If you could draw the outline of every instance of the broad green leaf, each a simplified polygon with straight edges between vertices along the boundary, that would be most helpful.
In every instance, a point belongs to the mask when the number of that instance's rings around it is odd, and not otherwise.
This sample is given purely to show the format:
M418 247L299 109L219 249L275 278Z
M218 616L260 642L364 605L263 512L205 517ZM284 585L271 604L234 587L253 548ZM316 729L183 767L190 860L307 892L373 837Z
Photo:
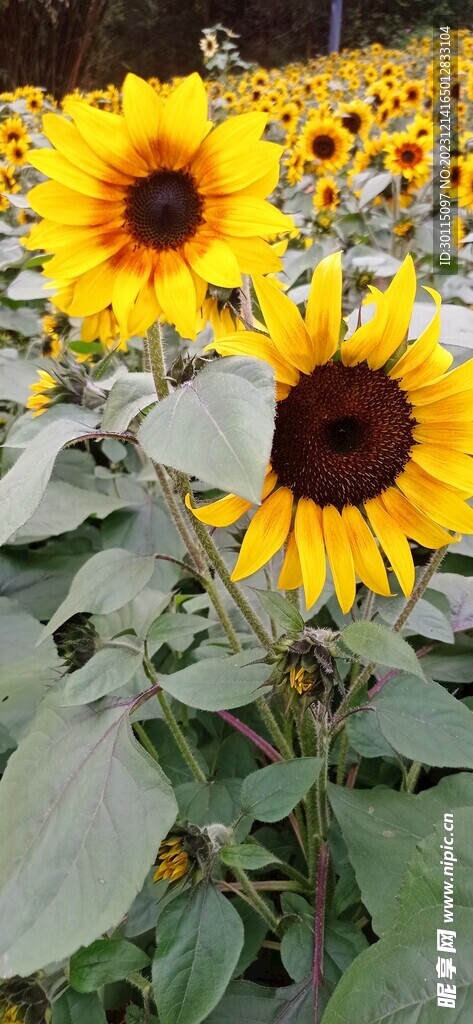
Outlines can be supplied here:
M25 405L31 394L28 387L38 380L37 368L33 362L19 357L17 350L13 349L2 349L0 353L0 398L20 404ZM8 309L0 305L0 327L9 330L17 330L16 321L18 314L30 314L31 320L32 334L39 333L40 327L38 315L31 310L26 309L21 311Z
M206 1019L226 990L243 947L244 929L240 916L225 896L210 885L201 883L195 890L182 893L166 906L158 922L156 940L156 951L153 963L153 985L156 1004L161 1024L197 1024Z
M10 922L0 937L0 975L6 977L31 974L49 963L63 959L119 923L140 888L159 845L175 821L177 807L168 781L158 766L134 740L124 707L117 707L102 711L45 706L25 739L10 759L0 787L0 817L4 836L0 869L0 916Z
M278 858L258 844L250 843L245 844L237 844L222 847L220 851L220 857L223 863L230 868L234 867L248 871L261 869L271 864L281 863Z
M310 980L301 983L278 988L271 988L245 981L237 981L232 983L219 1004L206 1020L206 1024L260 1024L314 1024L314 1009L313 990Z
M266 923L254 909L241 897L238 896L232 899L232 905L237 911L242 919L244 927L244 943L237 963L233 973L234 978L242 974L255 960L267 933L268 927Z
M81 994L71 989L67 989L65 993L52 1004L52 1013L51 1024L107 1024L107 1018L102 1004L97 993Z
M416 633L429 639L433 639L453 645L455 639L452 627L445 613L448 609L448 603L446 599L441 597L440 592L436 593L430 592L429 596L433 596L433 601L422 598L418 600L407 620L402 633ZM383 622L390 626L394 624L405 604L405 597L398 596L397 598L381 598L377 603L377 610ZM443 604L443 609L436 604L439 599Z
M358 621L351 623L342 630L340 635L343 642L352 652L364 661L378 663L382 665L403 670L422 677L423 672L415 653L408 643L395 633L378 623Z
M468 629L473 626L473 577L464 577L458 574L445 572L447 573L437 573L429 584L430 588L445 595L450 605L453 631L456 632Z
M102 426L104 430L121 433L127 428L132 419L143 409L156 402L156 391L153 378L151 373L131 373L119 379L112 386L103 415Z
M286 631L301 631L304 627L304 621L299 611L285 598L278 592L256 589L255 587L255 591L264 609L270 617L274 619L279 626Z
M170 675L161 674L159 680L163 689L177 699L191 707L209 711L227 710L250 703L266 693L268 688L263 686L271 672L271 666L258 662L263 653L261 649L251 649L226 658L210 658L191 665Z
M79 950L70 959L69 976L70 985L78 992L92 992L107 984L127 978L135 971L141 971L150 963L150 959L142 950L132 943L125 939L98 939L89 946Z
M261 360L236 358L220 360L205 367L194 379L157 404L148 414L140 430L139 439L146 453L155 461L189 473L222 490L233 492L253 502L260 503L262 488L269 458L274 427L274 381L272 369Z
M473 681L473 645L470 649L463 643L449 648L443 645L436 645L435 650L422 658L422 665L426 675L438 681L449 682L457 685Z
M116 511L125 507L129 502L116 497L111 497L96 490L77 487L60 480L51 480L37 508L31 517L13 536L14 542L30 543L74 530L89 516L93 515L99 519L103 519Z
M323 762L321 758L313 757L305 757L287 761L283 761L272 764L251 774L245 778L242 787L242 808L245 813L263 822L276 822L287 816L305 795L318 777Z
M441 864L444 829L433 832L432 828L417 850L413 850L399 893L397 916L386 935L359 956L346 971L330 1000L323 1018L324 1024L377 1024L387 1021L391 1024L438 1024L445 1019L455 1020L455 1024L469 1024L473 1015L473 959L472 952L473 918L471 875L473 867L471 844L473 813L470 807L454 812L455 873L454 890L454 922L444 924L444 872ZM456 985L456 1009L438 1007L437 1002L437 985L442 979L437 972L438 957L451 959L456 972L450 982L447 977L443 983ZM437 928L454 930L453 953L439 953L437 949Z
M193 614L184 614L162 613L151 625L148 634L148 641L172 644L173 640L179 640L186 637L192 637L199 633L211 628L214 623L206 617Z
M363 902L372 916L374 930L379 936L392 924L396 911L395 899L398 893L406 863L420 840L431 832L446 811L473 805L473 775L465 772L442 779L436 787L416 795L401 793L379 786L367 791L357 791L329 784L329 799L342 832L361 893Z
M194 781L178 785L175 790L175 794L179 807L180 817L201 827L217 822L229 826L234 822L239 810L241 786L241 780L237 779L218 780L202 783ZM202 763L202 754L197 758ZM205 761L202 766L206 770Z
M38 430L35 437L0 482L0 502L2 509L2 515L0 521L0 544L4 544L15 532L29 520L39 505L50 477L56 457L63 446L69 442L79 439L91 431L91 413L82 409L77 418L63 418L55 421Z
M50 635L64 622L81 610L99 614L106 614L115 611L130 601L146 587L154 571L156 563L154 556L140 556L132 554L125 550L111 548L97 553L85 563L73 579L68 595L56 611L43 631L41 640Z
M51 638L37 651L36 645L42 630L41 624L34 618L18 603L6 597L0 597L0 723L17 741L21 738L34 718L37 708L48 688L53 686L58 680L62 665L57 653L56 646Z
M48 283L41 274L33 270L22 270L7 288L5 293L8 298L18 302L41 299L45 300L50 297L51 291L46 290Z
M392 174L389 172L382 172L371 177L361 189L359 195L358 200L360 208L367 206L371 201L379 195L389 186L392 181Z
M405 757L438 767L473 768L473 713L435 681L402 675L388 681L370 703L377 715L381 732L392 748ZM366 715L374 712L361 712Z
M60 699L62 706L82 705L95 700L122 687L131 680L142 663L143 652L124 643L117 642L117 646L110 646L98 651L84 666L65 677L65 685Z

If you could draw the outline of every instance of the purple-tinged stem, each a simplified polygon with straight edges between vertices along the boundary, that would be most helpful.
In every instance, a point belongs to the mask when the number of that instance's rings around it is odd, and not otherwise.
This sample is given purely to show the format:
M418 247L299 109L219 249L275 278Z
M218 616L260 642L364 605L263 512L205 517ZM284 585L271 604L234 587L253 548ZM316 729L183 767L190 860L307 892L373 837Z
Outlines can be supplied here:
M318 1024L319 1018L319 999L320 985L323 975L323 959L324 945L326 889L329 863L329 850L328 843L324 842L320 848L317 867L315 898L315 933L312 984L314 992L314 1024Z

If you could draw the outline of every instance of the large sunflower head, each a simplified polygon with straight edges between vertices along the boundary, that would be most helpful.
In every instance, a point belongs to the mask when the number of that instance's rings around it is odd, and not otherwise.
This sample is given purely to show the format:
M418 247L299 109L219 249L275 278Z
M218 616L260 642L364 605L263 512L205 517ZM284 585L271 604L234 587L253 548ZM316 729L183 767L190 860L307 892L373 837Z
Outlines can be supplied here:
M254 286L269 333L241 332L212 345L221 355L255 356L273 366L277 383L277 410L270 463L261 501L246 532L232 577L236 581L255 573L285 545L285 555L277 586L288 590L303 585L308 609L315 603L325 583L327 556L338 598L344 613L354 604L356 576L374 592L388 596L390 591L385 561L391 567L404 594L410 595L414 582L414 563L408 538L428 548L438 548L453 540L447 530L473 532L473 511L464 500L473 493L473 359L448 373L452 358L439 344L440 295L426 288L435 303L433 317L414 343L405 343L417 287L413 259L408 256L384 294L371 287L375 308L373 318L359 327L348 340L340 342L342 281L340 254L323 259L314 272L305 318L287 296L265 279L257 279ZM201 521L214 526L229 526L252 507L249 502L231 494L210 505L192 510Z
M313 163L320 172L334 171L344 166L347 162L352 143L352 137L349 131L344 127L339 119L333 117L323 111L313 116L308 120L304 130L303 138L306 161Z
M207 118L207 97L203 82L196 73L187 78L164 101L146 81L129 74L123 88L123 116L94 108L83 101L71 99L67 108L75 123L54 113L44 116L44 132L56 149L35 151L31 156L32 165L53 179L37 186L28 194L31 207L45 219L31 231L27 246L55 253L46 270L60 288L74 283L71 316L93 315L111 304L123 335L127 335L130 314L150 325L161 312L184 337L195 337L196 311L202 304L208 283L225 288L239 287L242 273L270 273L280 268L280 262L264 239L292 227L291 220L264 200L278 181L280 146L260 140L267 118L259 112L232 118L214 129Z
M430 154L431 146L431 140L428 136L417 138L409 131L395 133L389 140L386 147L385 167L394 174L402 174L405 179L414 182L418 185L422 184L430 177L432 158Z

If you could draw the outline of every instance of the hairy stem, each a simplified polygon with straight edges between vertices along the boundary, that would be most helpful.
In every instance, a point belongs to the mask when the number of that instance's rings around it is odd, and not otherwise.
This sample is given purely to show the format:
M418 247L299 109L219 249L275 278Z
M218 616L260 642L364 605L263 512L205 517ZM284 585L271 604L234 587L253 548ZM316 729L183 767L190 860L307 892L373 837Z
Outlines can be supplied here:
M266 902L259 894L259 892L243 870L233 867L232 872L242 886L242 890L255 911L260 915L274 934L279 936L279 920ZM292 886L297 883L282 883L287 891L288 886ZM278 890L282 884L278 883Z
M319 1018L319 999L320 987L323 977L323 961L326 903L326 894L329 860L329 850L328 845L325 841L321 846L318 857L316 881L315 910L314 928L315 932L313 967L312 976L312 982L314 993L314 1024L318 1024Z
M206 776L195 758L174 714L164 693L161 689L156 695L163 712L164 717L179 750L195 778L198 782L203 783L207 782ZM148 677L153 684L158 684L158 677L153 665L146 652L143 663L144 669Z

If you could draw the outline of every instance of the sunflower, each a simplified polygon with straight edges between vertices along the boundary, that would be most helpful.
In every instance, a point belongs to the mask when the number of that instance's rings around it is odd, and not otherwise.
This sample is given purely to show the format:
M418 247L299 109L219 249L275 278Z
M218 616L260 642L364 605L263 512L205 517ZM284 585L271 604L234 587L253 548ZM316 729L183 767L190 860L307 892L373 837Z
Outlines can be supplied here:
M315 209L320 210L334 210L339 204L339 191L335 179L330 176L326 176L319 179L316 186L313 201Z
M34 410L33 415L35 417L42 415L53 400L53 396L48 393L57 389L58 385L58 381L46 371L42 370L38 370L39 380L28 387L33 393L30 397L27 402L26 408Z
M473 155L462 161L461 168L461 174L457 175L458 201L459 206L468 210L473 210Z
M340 344L342 281L340 253L319 262L312 279L305 320L291 300L265 279L255 278L255 289L269 334L239 333L212 345L223 356L239 355L259 357L274 367L277 385L277 410L271 454L260 505L245 534L232 578L238 581L255 573L286 545L278 587L291 590L303 584L308 609L312 607L325 585L327 554L337 596L345 614L354 603L356 576L375 593L390 596L390 587L380 548L384 551L405 595L410 595L415 581L414 564L408 538L434 550L453 540L447 530L473 532L473 511L464 501L473 491L473 418L472 407L473 359L448 373L452 358L439 344L440 295L428 288L436 306L433 318L414 343L405 344L416 291L416 278L412 258L408 255L385 293L372 288L376 314ZM230 526L249 510L252 504L233 494L193 511L198 520L213 526Z
M7 118L2 122L0 122L0 151L4 152L6 148L10 143L24 140L29 143L30 141L27 129L20 117L16 116Z
M429 178L431 166L430 150L431 146L429 138L414 138L409 131L395 133L389 140L386 145L385 168L395 174L401 174L409 181L413 181L417 184L423 184Z
M208 33L203 36L199 43L199 46L203 54L205 60L210 60L218 51L219 47L216 35L213 33Z
M229 119L213 130L207 118L207 97L203 82L196 73L184 80L164 103L145 81L131 74L126 77L123 92L124 117L70 99L67 106L75 124L56 114L44 115L44 131L57 150L36 150L31 156L31 164L53 179L33 188L29 195L30 206L45 219L32 229L27 245L55 253L46 269L59 288L74 283L71 316L87 316L98 312L111 304L123 334L129 334L128 320L134 309L148 327L162 313L184 337L195 338L196 312L203 300L208 282L227 289L241 285L241 273L269 273L282 266L264 238L292 228L291 220L263 199L274 189L278 179L280 147L273 143L259 141L267 120L259 113Z
M5 148L5 156L9 163L14 167L21 166L25 164L29 158L28 154L29 150L29 146L26 138L22 138L16 141L14 140L8 143Z
M341 103L339 106L339 112L342 119L343 127L349 131L351 135L358 135L362 138L366 138L373 122L373 114L371 106L362 100L355 99L347 103Z
M158 866L153 878L153 883L162 879L167 880L171 883L177 881L186 875L189 869L189 858L187 853L183 847L182 838L178 836L171 836L162 842L160 846L158 856Z
M349 131L344 127L339 119L332 117L327 111L323 110L309 119L304 129L303 140L306 160L314 163L321 172L328 171L335 171L343 167L347 163L352 143L352 137Z

